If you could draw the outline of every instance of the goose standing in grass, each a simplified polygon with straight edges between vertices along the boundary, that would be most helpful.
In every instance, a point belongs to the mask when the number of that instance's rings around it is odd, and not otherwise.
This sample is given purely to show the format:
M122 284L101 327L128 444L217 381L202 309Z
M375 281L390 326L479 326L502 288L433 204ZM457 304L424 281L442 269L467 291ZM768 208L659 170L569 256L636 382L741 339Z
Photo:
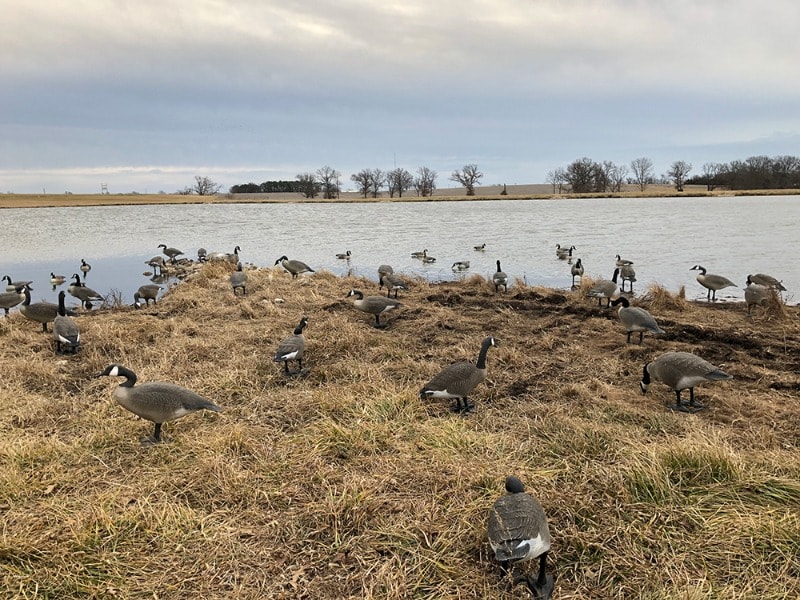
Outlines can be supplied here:
M752 281L749 275L744 290L744 297L747 307L747 311L748 315L751 314L751 308L755 305L763 305L768 299L770 295L770 288L764 285L752 282Z
M58 296L58 313L53 322L53 331L56 344L56 353L62 353L62 345L66 346L69 351L73 354L77 353L80 342L80 332L76 321L67 315L65 304L65 297L66 293L62 289Z
M197 258L198 262L205 262L207 261L208 253L206 248L202 247L200 247L197 251Z
M141 307L143 299L146 306L149 306L149 302L152 300L154 304L157 304L157 295L162 288L160 286L153 284L146 284L139 287L137 291L134 294L134 305L137 309Z
M13 281L9 275L6 275L1 279L7 281L5 292L12 292L16 291L20 287L29 286L34 282L30 281Z
M385 285L387 289L387 298L390 297L392 291L394 291L394 296L397 300L399 290L407 291L406 283L402 277L393 273L389 273L381 277L379 284L379 290Z
M582 278L584 274L584 267L582 263L582 259L578 258L575 264L571 265L572 285L572 289L576 289L575 278L576 276Z
M631 307L626 297L621 296L617 299L610 302L611 305L616 306L622 304L618 310L618 316L621 323L625 326L627 333L627 339L626 343L631 344L631 334L639 332L639 344L642 344L644 332L650 332L656 334L661 334L666 333L658 325L654 317L646 310L640 307Z
M617 254L615 257L616 263L615 261L615 266L617 267L630 266L634 264L634 262L633 261L621 258L621 254Z
M154 423L154 432L152 438L144 438L142 444L160 443L162 424L203 409L218 412L223 411L220 407L192 391L172 383L162 382L150 382L135 386L138 378L134 372L119 364L112 364L96 376L124 377L125 381L114 390L113 397L120 405L140 417Z
M732 380L732 376L726 373L698 356L685 352L669 352L662 355L657 359L644 365L642 379L640 383L642 394L646 393L651 382L651 378L658 380L670 387L676 392L676 404L670 406L671 409L686 412L695 412L704 408L701 404L696 403L694 396L694 387L708 381ZM688 388L690 397L688 406L681 403L681 391Z
M731 280L723 276L715 274L707 274L707 269L700 265L695 265L689 270L699 270L700 274L697 275L696 279L703 287L707 288L707 301L716 301L716 291L729 287L738 287Z
M240 289L243 296L247 293L246 289L248 276L246 272L243 271L243 267L241 262L239 262L235 271L230 274L230 282L233 290L233 294L237 295L237 289Z
M342 260L350 260L351 255L352 255L350 250L348 250L344 253L342 253L336 254L336 258Z
M50 282L54 291L57 286L61 285L66 282L66 277L63 275L57 275L52 272L50 274Z
M177 256L184 255L183 251L173 247L167 247L166 244L159 244L157 248L163 248L162 253L169 258L172 263L175 263Z
M428 249L425 249L422 251L411 252L411 257L421 259L427 256Z
M453 412L469 412L473 407L469 404L468 397L471 393L487 376L486 358L489 348L497 345L497 341L493 336L489 336L483 340L477 360L474 364L468 361L457 362L445 368L422 388L420 392L420 399L433 398L449 398L457 400Z
M28 319L42 324L43 331L48 332L47 323L54 321L58 313L59 307L55 304L47 302L43 302L31 303L30 288L27 286L23 286L22 289L24 295L24 299L20 307L20 312Z
M455 261L451 267L452 271L456 272L468 270L470 267L470 261Z
M611 280L600 280L596 281L588 293L588 297L598 298L598 306L602 306L602 300L603 298L607 299L607 307L611 305L611 300L617 296L618 288L617 280L619 275L620 269L618 266L614 271Z
M622 292L625 292L625 282L627 281L629 284L629 293L633 292L632 285L636 280L636 275L635 271L631 265L627 264L620 267L621 289Z
M287 256L284 255L275 261L275 265L281 264L285 270L291 274L293 279L297 277L299 274L307 272L313 273L315 271L306 264L298 260L289 260Z
M557 245L557 249L556 252L557 258L563 260L572 259L573 251L575 251L577 248L573 245L568 248L564 248Z
M305 347L305 340L303 332L308 323L308 318L303 316L298 325L294 330L293 335L281 341L274 357L273 362L284 362L284 371L286 375L290 374L288 363L291 359L297 361L298 367L296 374L302 373L302 360Z
M70 284L67 291L74 297L81 301L82 306L89 311L93 306L92 301L103 301L104 299L99 293L83 284L80 279L80 275L76 273L72 276L76 280Z
M27 286L20 286L20 287L11 292L0 293L0 306L4 311L5 316L8 316L10 309L22 303L25 299L24 288Z
M481 245L477 245L473 247L475 251L484 251L486 247L486 243L482 243Z
M517 477L509 476L505 482L505 489L507 493L496 500L489 514L488 523L488 536L491 547L505 574L511 566L514 585L524 580L536 599L547 600L552 596L555 580L553 575L546 572L547 557L551 543L548 522L541 504L525 491L524 485ZM520 573L521 562L539 558L538 576L534 579L528 574Z
M495 291L497 294L501 285L506 293L508 290L507 285L508 281L508 277L506 273L501 269L501 265L500 260L496 260L496 271L493 275L492 279L495 289Z
M364 297L363 292L352 288L348 293L346 297L357 297L353 304L356 309L375 316L375 328L382 328L387 326L380 323L380 315L403 306L398 300L387 297L379 296L370 296Z
M751 274L747 276L747 285L751 283L761 285L769 288L773 288L779 291L786 291L786 289L781 282L771 275L758 273L756 274Z
M90 272L92 268L90 264L85 261L85 259L81 259L81 264L79 268L79 270L83 273L84 277Z

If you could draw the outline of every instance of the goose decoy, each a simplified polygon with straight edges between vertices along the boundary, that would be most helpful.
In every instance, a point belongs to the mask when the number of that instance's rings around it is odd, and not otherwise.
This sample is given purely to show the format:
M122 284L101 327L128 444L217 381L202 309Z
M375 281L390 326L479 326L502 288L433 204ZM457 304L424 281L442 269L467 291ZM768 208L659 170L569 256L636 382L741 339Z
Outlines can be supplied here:
M176 261L176 257L185 254L180 250L173 247L167 247L166 244L159 244L158 247L163 248L162 253L170 259L174 264Z
M23 289L27 286L20 286L20 287L11 292L0 293L0 306L4 311L5 316L8 316L10 309L25 301L25 295Z
M568 248L564 248L557 245L556 255L558 259L565 260L572 258L573 251L577 249L574 245Z
M572 288L575 289L576 285L575 284L575 276L583 278L584 271L584 267L582 263L582 259L578 258L575 264L571 265L572 284Z
M379 281L386 275L394 273L393 267L387 264L383 264L378 267L378 275Z
M20 307L20 312L28 319L42 324L43 331L48 332L47 323L54 321L58 313L59 307L55 304L47 302L39 302L31 304L30 288L27 286L23 286L22 289L24 295L24 299Z
M34 282L30 281L13 281L9 275L6 275L1 279L7 281L5 292L14 292L19 288L25 286L29 286Z
M627 281L629 284L629 293L632 293L632 285L636 280L636 274L634 269L629 263L620 267L621 289L622 292L625 292L625 282Z
M551 598L555 581L554 575L546 573L547 556L551 543L548 522L541 504L525 491L524 485L517 477L509 476L505 482L506 494L497 499L489 513L487 530L490 545L504 572L511 566L514 585L524 580L536 599L545 600ZM519 573L521 562L539 558L538 576L534 579L528 574Z
M246 295L247 273L243 271L242 263L241 262L237 264L237 269L230 274L230 282L235 296L237 292L237 289L241 289L242 295Z
M387 298L390 297L392 290L395 294L395 299L397 299L399 290L407 291L407 287L405 282L401 276L391 273L381 277L379 284L379 288L380 290L384 284L387 288Z
M716 301L716 291L729 287L737 287L735 283L723 276L715 274L707 274L707 270L702 265L695 265L689 270L699 270L700 272L695 279L704 287L708 289L707 296L707 301Z
M134 305L136 309L140 308L143 300L148 307L151 300L157 305L157 295L162 288L160 286L153 284L147 284L139 287L137 291L134 294Z
M206 248L202 247L200 247L197 251L197 258L198 262L205 262L207 261L208 253Z
M81 301L82 306L89 311L93 306L92 301L103 301L104 299L99 293L83 284L80 279L80 275L76 273L71 277L76 278L74 282L70 284L67 290L71 295Z
M685 352L669 352L662 355L657 359L644 365L642 379L640 383L642 394L646 393L651 382L651 378L659 380L671 388L676 392L676 404L669 407L672 409L687 412L695 412L705 407L695 402L694 393L694 387L708 381L718 381L731 379L733 377L696 355ZM689 388L690 399L688 405L682 404L681 399L681 391Z
M62 345L65 345L70 352L76 354L80 343L80 332L76 321L67 315L65 304L65 297L66 293L62 289L58 296L58 313L53 322L53 331L56 344L56 353L62 353Z
M631 344L631 335L637 331L639 334L639 344L642 344L644 332L650 332L656 334L661 334L666 333L658 325L654 317L646 310L640 307L631 307L627 298L623 296L621 296L609 303L614 306L621 305L618 311L618 315L621 322L625 327L627 332L627 339L626 343Z
M781 282L771 275L758 273L758 274L747 275L747 285L751 283L773 288L779 291L786 291L786 289Z
M413 252L411 253L411 257L421 259L427 256L427 249L422 250L424 251L419 251Z
M140 417L154 423L153 437L141 440L143 444L162 442L161 433L162 424L179 418L185 415L202 409L221 412L222 408L190 390L172 383L162 382L150 382L135 386L138 378L134 372L119 364L112 364L95 376L124 377L125 381L114 390L113 397L120 405Z
M496 260L496 271L493 275L492 280L495 288L495 292L498 293L500 287L502 286L507 293L507 290L508 277L506 273L502 271L501 267L500 260Z
M63 275L57 275L52 272L50 274L50 282L54 291L57 286L62 285L66 281L66 277Z
M275 261L275 265L281 264L286 271L292 274L293 279L302 273L309 272L316 272L306 264L298 260L289 260L287 256L284 255Z
M451 271L464 271L470 269L470 261L455 261L451 267Z
M617 254L615 258L616 261L615 264L618 267L629 266L634 264L632 260L622 259L620 254Z
M619 266L615 269L611 280L599 280L595 283L588 293L588 297L598 298L598 306L602 306L602 299L607 298L607 307L610 306L612 298L616 297L618 289L617 279L619 275L620 270Z
M80 264L79 270L83 273L85 277L92 268L90 264L88 263L83 259L81 259L81 266Z
M336 258L339 259L349 260L351 256L351 252L352 251L348 250L344 253L342 253L336 254Z
M481 245L477 245L473 247L475 251L484 251L486 247L486 243L482 243Z
M752 306L764 304L768 299L770 295L770 288L764 285L752 282L752 281L749 275L744 290L744 297L747 307L748 316L750 314Z
M164 272L165 262L163 256L155 256L144 263L153 268L154 274L158 275Z
M290 374L288 363L291 359L297 361L298 365L297 375L302 371L302 359L305 346L305 339L303 335L303 329L308 325L308 317L303 317L294 331L292 336L281 341L274 357L273 362L284 362L284 371L286 375Z
M353 304L355 308L361 311L375 316L375 328L382 328L387 325L380 323L380 315L403 306L398 300L387 297L379 296L372 296L364 297L363 293L359 290L351 289L348 293L346 297L356 296L356 299Z
M467 398L471 393L485 378L487 373L486 358L489 348L498 344L497 340L493 336L489 336L483 340L476 364L467 361L457 362L445 368L422 388L419 395L421 399L432 398L451 398L457 400L453 412L468 412L472 409Z

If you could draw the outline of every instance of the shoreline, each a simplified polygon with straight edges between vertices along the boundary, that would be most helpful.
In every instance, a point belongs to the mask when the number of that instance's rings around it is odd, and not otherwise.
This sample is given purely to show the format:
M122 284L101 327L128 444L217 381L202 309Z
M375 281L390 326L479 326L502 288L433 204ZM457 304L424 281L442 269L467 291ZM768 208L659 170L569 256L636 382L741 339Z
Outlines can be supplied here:
M354 192L345 192L338 199L304 198L297 194L231 194L208 196L165 194L122 194L114 195L92 194L0 194L0 209L75 207L100 206L126 206L172 204L261 204L316 203L320 204L418 202L451 202L570 199L593 198L681 198L704 197L777 196L800 195L800 189L764 190L722 190L706 191L703 186L693 186L683 192L677 192L668 186L653 186L652 190L576 194L528 193L503 195L486 191L470 196L456 194L454 190L440 190L441 194L429 197L407 196L399 198L380 197L376 198L364 198Z

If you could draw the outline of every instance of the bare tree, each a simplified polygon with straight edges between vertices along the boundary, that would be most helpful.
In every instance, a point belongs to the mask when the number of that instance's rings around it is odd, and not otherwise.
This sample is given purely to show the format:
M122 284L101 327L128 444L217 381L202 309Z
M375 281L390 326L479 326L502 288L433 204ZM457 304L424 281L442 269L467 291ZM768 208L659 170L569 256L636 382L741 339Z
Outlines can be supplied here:
M329 166L324 166L316 171L316 175L318 179L324 199L331 199L338 198L341 190L341 180L340 182L341 173Z
M424 166L418 169L416 177L413 184L418 196L425 197L432 196L436 188L437 172L432 170Z
M598 182L597 177L600 166L591 159L586 157L574 161L565 169L565 181L570 187L572 192L577 193L582 193L596 191Z
M195 182L190 188L192 193L202 196L216 194L222 187L222 185L215 182L207 177L195 176Z
M365 169L357 173L351 175L350 179L355 182L357 191L361 194L363 198L366 198L371 188L371 184L370 169Z
M563 186L566 180L566 174L563 168L560 167L548 172L546 178L546 182L552 185L554 195L555 193L561 194Z
M405 169L400 168L396 168L386 173L386 180L390 197L392 198L396 195L401 198L403 194L407 190L411 189L414 183L414 179L410 172Z
M296 178L299 192L306 198L314 198L320 193L320 185L314 174L310 173L297 174Z
M377 198L381 188L382 188L386 180L386 174L382 170L378 169L372 169L370 172L370 193L373 198Z
M652 161L648 158L644 157L640 157L631 161L630 165L633 175L632 182L638 186L640 191L644 191L647 185L653 182L654 178L653 165Z
M628 175L628 168L624 165L617 165L608 161L603 162L608 189L608 191L615 192L621 192L622 186Z
M483 175L478 169L477 164L467 164L460 170L454 170L450 177L450 180L458 183L466 188L466 196L475 196L475 187L480 181Z
M674 161L667 172L667 175L679 193L684 191L684 185L687 177L692 168L691 164L684 161Z
M713 191L716 187L718 185L717 178L723 171L723 165L719 163L705 163L703 166L703 176L708 191Z

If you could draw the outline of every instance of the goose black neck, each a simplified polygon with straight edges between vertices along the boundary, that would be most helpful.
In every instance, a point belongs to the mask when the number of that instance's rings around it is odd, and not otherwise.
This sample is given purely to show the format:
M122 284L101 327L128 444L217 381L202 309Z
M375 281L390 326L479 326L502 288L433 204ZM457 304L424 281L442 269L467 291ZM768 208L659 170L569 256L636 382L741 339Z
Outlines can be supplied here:
M118 366L117 371L119 376L125 377L125 382L121 383L119 387L133 387L137 381L137 377L135 373L128 369L122 366Z
M628 308L629 306L629 302L626 297L622 296L621 296L615 300L611 300L611 305L616 306L620 304L621 304L623 308Z
M30 291L28 287L26 286L24 287L23 288L23 292L25 296L25 298L23 302L23 306L29 306L31 301Z
M483 343L477 359L476 366L479 369L486 369L486 358L488 350L493 344L493 338L490 337L485 339Z
M613 283L617 283L617 279L620 271L617 267L614 271L612 278Z
M645 386L650 384L650 377L648 369L650 363L646 363L643 368L643 371L642 382Z
M499 259L496 263L497 267L497 272L501 272L501 265Z
M303 318L294 331L294 335L298 335L302 334L303 330L307 325L307 321Z
M58 314L61 316L66 316L65 299L65 291L60 291L58 298Z

